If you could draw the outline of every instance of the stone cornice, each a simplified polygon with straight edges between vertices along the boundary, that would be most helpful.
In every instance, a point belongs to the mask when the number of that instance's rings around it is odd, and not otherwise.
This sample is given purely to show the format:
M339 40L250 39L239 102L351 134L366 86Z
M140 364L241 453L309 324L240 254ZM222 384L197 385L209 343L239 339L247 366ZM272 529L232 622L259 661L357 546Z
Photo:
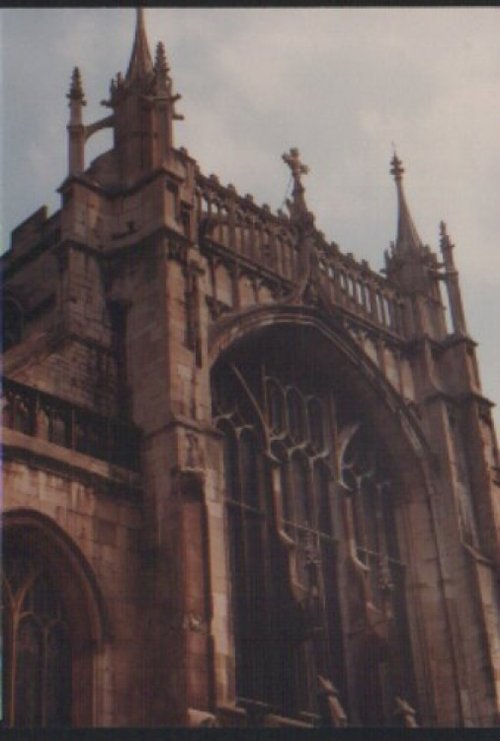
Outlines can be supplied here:
M139 504L141 492L140 476L118 466L104 462L73 450L69 450L63 447L39 438L33 437L11 429L2 427L2 449L4 461L20 461L29 467L60 475L65 478L78 481L93 488L101 494L134 501Z

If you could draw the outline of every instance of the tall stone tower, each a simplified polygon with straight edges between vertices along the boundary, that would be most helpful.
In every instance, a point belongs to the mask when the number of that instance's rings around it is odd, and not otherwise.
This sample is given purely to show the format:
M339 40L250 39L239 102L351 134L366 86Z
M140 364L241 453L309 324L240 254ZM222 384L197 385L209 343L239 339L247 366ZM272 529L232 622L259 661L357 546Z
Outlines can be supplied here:
M282 157L294 181L286 216L203 174L187 150L173 146L177 101L163 45L151 56L140 9L127 73L112 79L105 119L85 124L83 80L75 68L69 92L68 175L60 187L61 208L50 217L42 207L13 231L11 250L4 256L3 509L4 703L7 724L97 726L186 725L302 727L319 726L488 726L498 722L500 705L499 600L499 461L489 401L482 396L473 340L468 335L451 239L441 224L440 257L420 240L403 192L403 166L395 154L392 163L398 202L397 234L383 276L324 238L306 201L304 178L308 171L294 148ZM85 141L103 127L113 128L113 147L86 166Z

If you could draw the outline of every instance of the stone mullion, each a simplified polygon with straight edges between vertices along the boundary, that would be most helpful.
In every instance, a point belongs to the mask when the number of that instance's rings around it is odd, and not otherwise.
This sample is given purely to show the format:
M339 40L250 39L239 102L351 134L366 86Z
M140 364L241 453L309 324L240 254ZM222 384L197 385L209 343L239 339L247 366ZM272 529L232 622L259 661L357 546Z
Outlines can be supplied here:
M284 238L282 233L277 232L276 237L276 248L279 253L280 257L280 262L282 270L282 276L287 280L292 280L290 259L289 250L289 246L286 242Z
M383 504L382 499L384 496L391 496L392 492L385 483L375 483L376 499L376 525L377 547L379 562L379 575L384 600L387 596L385 590L391 592L393 588L391 571L389 563L389 558L385 525L383 514Z
M315 480L314 475L316 468L321 465L317 458L312 467L312 478L315 509L315 545L317 552L319 562L317 566L316 573L318 593L320 600L320 611L323 623L326 629L326 634L323 632L323 637L318 639L316 649L316 660L318 671L317 673L327 677L329 673L329 664L331 660L331 653L329 623L327 607L325 582L323 564L322 544L324 540L331 544L331 535L327 537L319 532L320 528L319 517L320 509L318 493L314 484ZM329 507L330 517L332 517L332 508L329 501ZM330 494L328 485L328 499ZM323 645L323 650L321 650L321 642ZM331 527L328 532L331 533Z
M350 274L349 277L351 282L352 288L352 293L351 302L353 306L353 310L357 313L359 312L359 308L358 291L358 287L356 278L354 274Z
M379 312L377 302L377 295L376 290L372 282L369 284L370 306L370 312L372 320L377 324L380 322L379 317Z
M396 330L398 334L405 335L406 331L404 317L404 312L403 303L400 297L396 296L394 300L394 305L396 325Z
M387 320L387 327L392 330L396 332L396 320L394 302L392 298L387 296L386 298L387 302L388 317Z
M284 238L283 242L285 251L286 251L288 264L289 268L289 279L293 282L295 282L297 277L297 267L296 250L293 242Z
M341 290L340 275L340 271L338 266L334 266L334 273L332 281L333 283L333 294L334 302L340 305L342 302L341 296L342 292Z
M241 307L241 301L239 280L241 271L239 263L236 259L232 263L230 267L232 294L233 308L238 311Z
M349 500L352 511L354 529L353 533L356 550L359 549L366 551L368 546L366 532L365 521L365 517L362 498L362 479L356 476L356 489L350 496Z
M382 326L387 326L387 320L384 302L384 295L382 289L377 289L376 296L377 294L377 301L379 309L379 321Z
M337 294L337 301L340 306L344 306L346 302L345 283L345 272L339 267L336 271L338 291Z
M366 314L365 297L364 282L362 277L358 276L355 283L356 287L357 303L357 312L362 315Z
M255 223L252 217L248 217L247 221L248 237L248 257L254 261L258 261L258 257L256 248L256 244Z
M404 304L399 294L395 299L396 326L398 334L403 335L403 337L406 333Z
M365 281L361 279L359 285L360 285L361 301L361 307L364 314L368 313L367 300L367 286Z
M251 547L251 543L249 539L249 529L253 526L250 524L253 513L248 512L241 506L245 501L243 486L244 478L241 457L241 448L238 443L238 478L239 498L238 515L240 519L240 524L242 540L243 563L244 575L232 575L238 579L242 579L245 586L244 598L245 610L245 615L240 617L244 622L245 630L244 630L246 645L244 651L246 658L251 660L252 669L250 673L252 682L251 690L253 695L255 689L256 674L255 667L255 654L249 655L248 638L254 633L254 627L252 623L254 619L252 600L250 575L253 568Z
M236 243L236 203L232 197L227 201L228 215L228 240L229 238L228 247L236 252L237 252Z
M253 221L254 247L254 258L257 263L261 264L265 264L269 265L267 256L264 255L263 244L263 230L262 223L258 221Z

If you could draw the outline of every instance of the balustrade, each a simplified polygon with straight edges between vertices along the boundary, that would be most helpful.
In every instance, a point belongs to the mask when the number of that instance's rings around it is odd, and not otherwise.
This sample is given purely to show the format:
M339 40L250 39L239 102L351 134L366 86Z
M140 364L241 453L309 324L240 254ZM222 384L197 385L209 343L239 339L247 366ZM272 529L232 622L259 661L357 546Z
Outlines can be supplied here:
M214 179L198 175L197 201L200 220L206 219L207 229L204 234L215 245L219 245L247 262L255 264L256 270L264 268L290 283L298 279L299 259L295 230L283 214L272 214L268 207L258 207L249 196L243 197L238 195L232 186L224 187ZM320 247L319 265L320 277L327 295L333 303L392 333L403 336L405 332L402 301L396 289L383 278L369 269L367 263L357 263L350 254L342 255L336 246L324 242Z
M5 378L2 387L2 425L28 435L41 438L56 444L135 471L139 470L139 431L131 423L97 414L39 390Z

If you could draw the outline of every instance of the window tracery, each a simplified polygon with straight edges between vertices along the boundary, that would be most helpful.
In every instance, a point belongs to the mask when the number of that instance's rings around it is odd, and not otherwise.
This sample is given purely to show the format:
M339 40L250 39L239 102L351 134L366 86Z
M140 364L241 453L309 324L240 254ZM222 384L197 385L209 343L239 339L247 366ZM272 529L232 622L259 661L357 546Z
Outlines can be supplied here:
M240 702L263 701L274 712L319 721L320 677L329 679L352 716L367 725L391 724L397 696L411 697L410 661L404 603L404 568L398 552L391 485L369 437L355 423L345 441L336 432L335 399L327 388L319 392L313 384L287 374L285 381L279 369L250 371L246 377L231 365L219 369L214 383L215 421L224 436L225 489L230 550L231 593L236 665L236 691ZM357 566L357 575L344 595L340 591L342 563L339 556L347 548ZM348 679L350 656L356 656L357 675ZM373 669L367 667L366 656L375 661ZM407 643L398 657L400 643Z
M4 680L4 707L8 724L18 727L45 726L49 727L69 725L71 721L71 651L69 627L61 596L43 562L29 558L21 552L6 552L3 561L3 576Z

